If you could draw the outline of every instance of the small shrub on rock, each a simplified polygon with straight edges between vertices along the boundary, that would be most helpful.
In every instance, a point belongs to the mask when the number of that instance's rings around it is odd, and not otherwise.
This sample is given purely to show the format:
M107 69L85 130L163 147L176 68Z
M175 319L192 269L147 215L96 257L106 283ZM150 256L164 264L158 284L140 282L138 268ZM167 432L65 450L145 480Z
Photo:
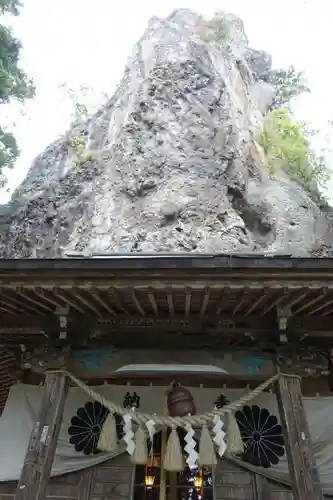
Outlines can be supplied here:
M286 172L289 177L300 184L309 195L317 204L321 206L327 203L323 196L320 193L319 188L324 187L330 177L329 168L323 155L318 155L311 149L310 138L313 133L306 125L295 120L287 109L281 108L270 111L266 116L261 134L259 138L259 142L266 153L269 171L272 176L276 175L280 169Z
M220 11L215 13L211 19L205 20L202 18L199 24L198 29L200 33L200 37L205 41L214 45L219 48L224 49L228 48L230 42L232 37L232 29L229 21L226 16L224 12Z
M271 70L268 75L268 81L274 88L274 95L273 100L270 106L271 110L289 106L293 99L301 94L310 92L310 88L307 86L303 71L298 71L292 66L286 68Z

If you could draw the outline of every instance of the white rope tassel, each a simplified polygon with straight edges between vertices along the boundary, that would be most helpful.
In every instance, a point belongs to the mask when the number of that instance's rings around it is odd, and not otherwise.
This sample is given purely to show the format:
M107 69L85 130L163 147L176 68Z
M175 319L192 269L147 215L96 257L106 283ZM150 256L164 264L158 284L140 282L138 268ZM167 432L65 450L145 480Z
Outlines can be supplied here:
M135 450L134 433L132 429L132 420L130 415L129 414L125 414L123 418L124 420L124 424L123 429L125 434L123 438L126 444L126 450L131 456Z
M213 421L214 426L212 430L215 435L213 438L214 443L217 445L218 449L218 453L221 458L222 458L226 450L226 444L224 440L226 434L223 429L224 425L219 415L215 415L214 414Z
M187 443L184 449L188 456L186 460L187 463L190 469L197 469L198 454L196 450L195 451L196 442L194 439L195 432L190 424L187 424L186 427L187 433L185 437L185 442Z

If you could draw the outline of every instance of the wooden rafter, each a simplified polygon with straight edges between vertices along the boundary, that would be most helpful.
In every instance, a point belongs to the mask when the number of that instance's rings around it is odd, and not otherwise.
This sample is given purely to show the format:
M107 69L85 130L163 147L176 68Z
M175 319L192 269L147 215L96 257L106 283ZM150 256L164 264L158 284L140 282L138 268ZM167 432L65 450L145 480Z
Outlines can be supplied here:
M154 289L150 288L149 290L148 288L148 297L155 315L156 315L156 318L159 315L158 310L158 308L155 296Z
M3 299L0 299L0 309L5 313L14 314L18 314L24 312L26 312L26 314L30 314L23 309L25 308L17 308L14 304L14 306L10 304L6 301L3 301Z
M239 292L239 296L236 305L233 310L232 313L233 316L243 307L246 302L248 298L248 294L249 290L248 288L245 288Z
M185 317L188 318L189 318L191 310L191 301L192 297L191 290L190 288L186 288L185 291Z
M26 290L25 291L22 287L18 287L15 289L15 293L27 302L36 306L41 309L44 310L43 314L47 313L52 312L52 307L48 306L47 306L40 301L41 300L36 299L30 295L29 296Z
M56 297L60 298L63 303L68 305L75 310L79 311L80 313L85 314L85 310L79 305L78 305L76 301L72 300L72 298L68 296L68 294L62 289L58 287L55 287L52 291Z
M167 300L170 316L173 317L175 313L174 308L174 304L173 299L172 290L167 290L166 294L167 296Z
M114 306L128 316L130 316L130 314L127 308L123 305L121 300L120 297L119 292L115 287L111 287L107 289L107 293L109 298Z
M225 295L226 289L222 289L220 293L220 295L216 309L216 315L220 315L223 310L225 302Z
M259 311L259 315L262 317L264 316L270 311L278 306L283 302L287 300L290 296L290 294L287 288L284 288L281 293L278 294L273 301L269 303L266 307Z
M269 292L269 290L264 289L261 295L254 301L253 302L248 309L244 312L244 316L248 316L250 314L263 302L267 300L267 296Z
M209 302L210 296L210 289L207 287L204 291L204 293L200 309L200 316L204 316Z
M328 292L328 290L327 288L323 290L323 292L316 297L315 297L311 300L303 305L293 310L293 314L298 314L309 308L311 306L318 303L319 302L324 298L325 298Z
M21 313L31 314L31 312L34 313L41 314L40 309L32 306L21 302L19 298L11 297L13 296L8 296L8 291L1 287L0 291L1 301L5 301L3 302L9 306L7 307L12 307L16 310Z
M291 309L300 302L307 297L307 296L309 292L308 290L302 290L299 292L301 293L297 292L295 297L291 298L289 302L288 303L289 308Z
M41 287L35 287L34 290L35 295L42 299L45 303L46 302L55 308L62 307L63 307L64 303L62 300L59 300L54 296L49 291L44 289Z
M71 295L74 300L78 300L84 306L89 310L90 310L99 317L101 316L101 312L100 311L92 302L91 297L85 298L83 295L84 292L79 289L75 287L74 286L71 292Z
M131 288L131 296L134 304L137 309L142 316L145 316L146 314L140 302L137 297L136 292L134 288Z
M329 315L333 313L333 307L332 307L326 311L322 313L322 317L323 315L324 317Z
M116 317L120 314L133 315L133 309L139 312L141 316L149 316L149 309L145 310L148 303L154 315L163 318L166 301L168 308L168 315L183 314L187 319L193 316L204 317L209 309L210 315L215 308L215 315L219 316L223 313L234 317L241 312L244 317L255 314L262 318L271 312L274 307L286 305L292 310L293 315L301 315L310 316L320 313L321 316L332 314L330 307L333 303L333 299L329 296L329 289L323 290L309 290L284 287L279 289L265 287L259 288L213 288L208 287L200 288L166 288L163 295L160 289L150 286L146 287L117 289L116 294L114 288L108 289L102 287L85 285L84 287L54 287L46 290L32 287L26 288L22 294L21 289L18 294L16 289L0 290L0 309L4 317L17 315L28 318L35 316L51 317L59 307L69 306L72 312L83 316L102 317L109 315Z
M114 308L107 302L102 298L99 291L96 287L92 287L90 290L91 293L95 300L106 310L111 314L114 316L118 315L117 314Z
M324 303L314 308L313 308L309 311L307 311L307 315L313 315L320 312L327 307L333 304L333 299L329 299L331 300L324 301ZM322 313L323 317L331 312Z

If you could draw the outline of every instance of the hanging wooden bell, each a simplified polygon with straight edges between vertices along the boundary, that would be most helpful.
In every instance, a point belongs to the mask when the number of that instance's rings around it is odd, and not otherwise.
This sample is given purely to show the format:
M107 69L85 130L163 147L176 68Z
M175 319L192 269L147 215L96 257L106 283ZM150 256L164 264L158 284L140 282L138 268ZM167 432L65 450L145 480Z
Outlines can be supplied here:
M181 417L186 416L190 414L192 415L196 414L196 406L191 392L187 389L179 385L174 385L168 395L167 400L168 411L170 416L175 417Z

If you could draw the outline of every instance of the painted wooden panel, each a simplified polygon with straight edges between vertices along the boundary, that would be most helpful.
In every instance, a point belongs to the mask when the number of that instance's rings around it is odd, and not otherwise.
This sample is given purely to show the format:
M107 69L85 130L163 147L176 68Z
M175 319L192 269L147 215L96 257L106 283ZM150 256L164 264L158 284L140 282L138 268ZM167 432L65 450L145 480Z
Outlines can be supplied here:
M123 455L107 462L93 469L92 476L90 494L90 500L128 500L131 498L132 494L133 472L134 474L133 466L126 455Z
M127 456L123 455L93 468L53 478L49 481L46 500L130 500L132 495L133 468ZM218 464L215 474L215 500L292 500L292 495L290 489L283 485L263 478L226 461L222 460ZM17 482L0 483L0 500L14 500Z
M269 500L293 500L293 496L290 488L280 483L267 480L268 489L269 495Z
M57 499L58 500L62 499L67 500L89 500L88 496L90 487L89 483L90 477L89 471L81 471L74 473L54 478L52 478L49 482L46 493L46 499L49 500ZM0 483L0 500L10 500L15 498L17 483L15 482L9 482L7 483Z
M45 500L130 500L131 496L132 486L133 467L126 456L121 456L93 468L53 478L49 480ZM0 483L0 500L14 500L15 497L17 482L7 482L5 483Z
M254 500L252 487L247 488L236 486L231 487L229 486L225 486L221 487L216 487L216 499L221 500Z
M229 463L225 460L218 461L215 474L215 500L258 500L254 498L252 479L252 473L241 469L237 466Z
M13 498L14 495L16 490L17 483L15 482L6 482L4 483L0 483L0 500L10 499Z
M72 357L69 361L69 371L79 375L83 379L91 377L107 377L125 365L138 364L149 364L210 365L220 369L224 370L229 374L240 376L259 375L264 377L268 377L275 373L274 365L271 356L261 353L250 353L246 351L193 350L189 349L185 350L171 350L137 349L135 350L125 349L106 348L97 350L83 350L73 351Z

